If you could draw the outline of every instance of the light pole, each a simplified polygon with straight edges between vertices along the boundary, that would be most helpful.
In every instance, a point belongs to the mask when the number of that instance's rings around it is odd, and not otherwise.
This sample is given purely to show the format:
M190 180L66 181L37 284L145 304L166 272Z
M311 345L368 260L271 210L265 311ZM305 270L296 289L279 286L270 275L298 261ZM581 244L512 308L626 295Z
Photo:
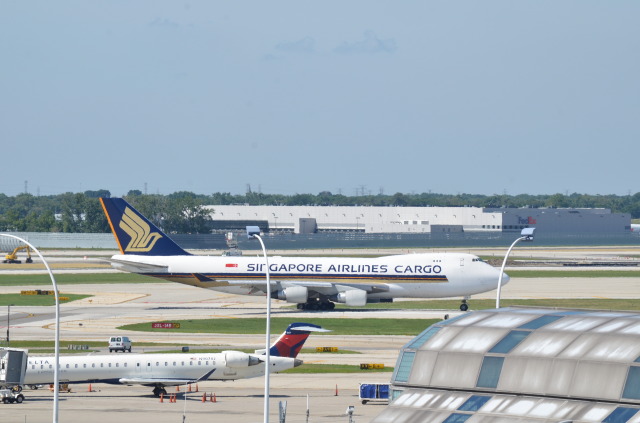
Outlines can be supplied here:
M0 236L16 239L24 243L37 253L45 266L50 276L54 290L55 304L55 329L54 376L54 394L53 417L53 423L58 423L59 383L59 329L60 323L59 310L59 298L57 286L54 276L48 264L40 252L31 244L27 241L17 236L0 233Z
M256 238L260 243L264 254L266 269L266 297L267 305L266 328L265 351L266 351L265 370L264 404L264 423L269 423L269 392L270 370L270 328L271 296L270 281L269 264L265 246L261 237L260 236L260 230L258 226L247 226L246 229L248 238Z
M503 275L507 260L510 253L514 246L520 241L533 241L534 237L535 228L524 228L521 232L521 236L512 243L505 256L503 262L499 276L497 291L496 302L496 309L500 308L500 298L502 282Z
M8 307L7 314L7 333L6 335L7 347L10 347L10 310L11 304L10 304L6 307Z

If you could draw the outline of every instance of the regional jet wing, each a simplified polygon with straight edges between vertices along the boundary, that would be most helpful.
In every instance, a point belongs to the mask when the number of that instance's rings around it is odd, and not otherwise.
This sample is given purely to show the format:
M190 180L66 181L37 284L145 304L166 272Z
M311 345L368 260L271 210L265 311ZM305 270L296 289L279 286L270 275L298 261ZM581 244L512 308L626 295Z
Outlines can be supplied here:
M129 385L136 384L147 386L156 386L154 385L170 386L181 385L199 382L199 381L206 380L214 373L216 369L214 369L204 374L204 375L199 378L195 379L191 378L189 379L173 378L123 378L119 379L120 383Z

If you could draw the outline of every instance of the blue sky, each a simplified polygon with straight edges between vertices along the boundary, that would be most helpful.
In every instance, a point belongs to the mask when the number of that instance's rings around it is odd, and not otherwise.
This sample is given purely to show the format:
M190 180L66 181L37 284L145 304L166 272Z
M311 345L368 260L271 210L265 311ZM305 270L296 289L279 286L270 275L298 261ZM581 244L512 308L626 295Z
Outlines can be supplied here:
M0 135L2 142L0 192L12 196L24 191L42 195L103 189L120 196L132 189L164 194L180 191L245 193L248 185L255 191L284 194L330 192L412 193L533 194L574 193L626 195L640 191L637 182L640 127L640 2L634 1L336 1L89 1L44 1L0 0Z

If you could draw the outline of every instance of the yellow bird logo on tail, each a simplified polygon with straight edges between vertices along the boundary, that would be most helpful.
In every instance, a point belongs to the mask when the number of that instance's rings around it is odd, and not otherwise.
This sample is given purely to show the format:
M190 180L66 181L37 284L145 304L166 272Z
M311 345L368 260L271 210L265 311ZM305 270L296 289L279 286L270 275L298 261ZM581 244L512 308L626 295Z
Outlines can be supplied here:
M132 238L124 250L128 252L147 252L151 250L155 244L162 236L157 232L151 232L151 229L149 225L129 208L127 207L119 224L120 228Z

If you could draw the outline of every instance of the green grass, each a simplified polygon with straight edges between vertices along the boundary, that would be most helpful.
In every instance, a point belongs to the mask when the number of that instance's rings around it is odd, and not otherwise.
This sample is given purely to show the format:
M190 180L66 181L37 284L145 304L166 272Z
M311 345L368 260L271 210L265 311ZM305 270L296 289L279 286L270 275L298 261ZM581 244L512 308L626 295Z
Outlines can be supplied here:
M403 335L415 336L433 323L440 321L440 319L353 319L331 318L304 318L304 322L318 325L333 331L326 334L335 335ZM265 318L234 318L219 319L183 320L172 320L173 323L180 323L180 329L151 329L151 323L143 323L126 325L117 328L123 330L153 332L197 333L260 334L264 333L265 325ZM281 318L277 317L271 319L271 330L272 334L282 333L291 322L292 318ZM324 334L323 333L314 333L315 336Z
M97 352L100 351L95 349L75 350L71 350L60 348L60 354L63 355L86 354ZM40 355L47 354L53 355L55 352L55 348L47 348L43 349L29 349L29 354L32 355L36 354ZM14 348L13 341L11 347Z
M512 270L511 272L508 268L504 270L510 277L515 278L601 278L624 277L629 277L640 278L640 270Z
M55 299L54 295L31 295L9 294L0 294L0 306L5 306L9 305L16 306L51 306L55 305ZM70 302L90 297L92 296L90 295L70 294L60 293L58 297L68 297L70 300L60 300L61 304Z
M501 307L518 306L541 307L576 308L607 310L626 310L631 311L640 310L640 301L637 299L617 299L587 298L583 299L577 298L569 299L501 299ZM460 300L425 300L423 301L399 301L392 303L381 303L367 304L363 309L414 309L452 311L459 311ZM476 310L495 308L495 299L472 299L468 303L471 311ZM335 310L344 309L352 309L354 308L342 305L337 305Z
M102 284L125 283L171 283L161 279L129 273L98 273L76 274L65 274L54 275L57 285L86 284ZM15 275L6 275L0 275L0 286L46 285L51 286L51 280L48 274L27 275L23 274Z
M14 341L11 341L11 347L20 348L26 348L30 349L37 348L52 348L56 345L54 341L37 341L31 340L27 341L23 340L18 340ZM60 340L61 349L67 347L67 345L72 344L88 345L90 347L94 347L107 346L108 344L105 338L105 342L89 341L84 342L70 341Z
M11 347L20 348L36 349L39 348L54 348L56 342L47 340L40 341L28 340L30 341L22 340L11 340ZM66 350L67 346L71 344L76 345L87 345L91 348L108 347L108 341L106 337L104 341L81 341L83 342L76 341L60 340L61 350ZM170 343L137 342L134 340L134 347L165 347L169 348L176 344Z
M363 374L368 373L386 373L393 372L394 368L392 367L386 367L382 369L372 369L362 370L359 365L322 364L305 363L302 365L285 371L281 373L313 374L336 373L359 373Z

